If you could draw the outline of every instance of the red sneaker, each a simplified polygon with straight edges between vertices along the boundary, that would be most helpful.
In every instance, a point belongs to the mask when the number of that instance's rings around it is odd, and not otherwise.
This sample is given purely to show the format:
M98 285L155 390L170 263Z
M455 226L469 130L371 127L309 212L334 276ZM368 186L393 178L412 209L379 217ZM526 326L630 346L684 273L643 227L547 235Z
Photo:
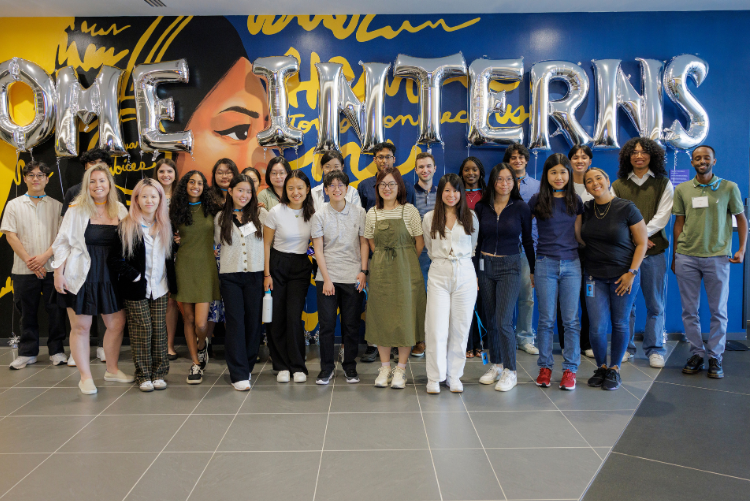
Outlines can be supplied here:
M552 370L548 368L541 368L538 377L536 381L536 385L542 387L546 388L550 387L551 383L550 382Z
M569 370L565 370L560 384L559 388L563 390L571 391L575 389L576 381L576 374Z

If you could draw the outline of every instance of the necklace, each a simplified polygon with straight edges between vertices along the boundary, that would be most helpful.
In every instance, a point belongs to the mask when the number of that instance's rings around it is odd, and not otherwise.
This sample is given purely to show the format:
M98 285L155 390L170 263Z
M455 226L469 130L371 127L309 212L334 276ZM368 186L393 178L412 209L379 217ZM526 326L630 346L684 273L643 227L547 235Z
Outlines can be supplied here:
M30 198L37 199L41 199L47 196L46 194L38 196L32 196L27 193L24 195Z
M481 188L478 188L474 189L467 189L464 191L469 192L473 192L482 191L482 189Z
M188 202L190 206L194 206L199 205L202 203L199 201L197 202Z
M106 201L104 202L100 202L102 203L95 202L96 205L106 205L107 202Z
M599 215L599 211L596 203L594 203L595 215L600 220L604 218L607 214L611 206L612 200L614 199L611 199L608 204L606 208L601 216Z
M244 210L242 209L233 209L233 212L241 212Z

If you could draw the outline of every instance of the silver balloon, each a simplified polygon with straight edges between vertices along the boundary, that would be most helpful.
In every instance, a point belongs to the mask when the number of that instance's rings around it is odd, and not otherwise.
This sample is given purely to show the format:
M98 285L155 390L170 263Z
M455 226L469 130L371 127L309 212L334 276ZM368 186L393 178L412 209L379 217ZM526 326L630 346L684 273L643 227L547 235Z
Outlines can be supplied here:
M54 130L56 110L54 101L56 96L54 82L50 75L35 63L19 58L13 58L0 64L0 139L10 144L18 151L27 151L44 141ZM14 82L22 82L26 84L33 90L34 98L35 116L29 125L21 126L13 121L10 115L10 106L8 92L8 87Z
M680 109L688 116L689 122L687 131L676 119L669 128L664 130L664 140L675 149L690 149L699 145L706 139L709 129L709 118L705 109L690 92L687 86L688 77L692 78L696 86L700 86L708 74L708 63L697 56L685 54L674 57L668 64L664 73L664 85L668 96L675 104Z
M340 63L316 63L319 79L319 115L318 142L314 152L319 153L330 150L340 150L338 114L343 112L360 140L362 152L371 152L375 145L384 141L383 115L384 111L385 79L391 64L375 63L360 63L364 69L365 85L366 89L364 103L357 98L343 74L343 67Z
M140 147L143 152L163 151L192 152L193 136L191 131L172 133L162 133L159 128L161 120L174 121L174 103L173 98L159 99L157 95L157 88L160 83L187 83L189 79L189 72L187 63L185 59L180 60L137 65L132 71L135 93L135 98Z
M98 116L99 148L107 147L113 155L123 155L127 153L123 142L118 103L118 94L120 81L124 71L114 67L103 65L93 84L87 89L82 89L76 70L70 65L58 71L57 80L57 110L55 144L55 153L61 157L74 157L78 155L78 118L87 126Z
M530 74L531 97L530 136L529 149L544 150L550 150L549 137L549 118L553 120L570 145L591 143L591 138L585 131L575 116L575 111L587 97L589 86L589 79L585 72L580 66L573 63L562 61L547 61L533 64ZM562 80L567 84L568 92L564 99L553 101L549 100L549 85L552 80Z
M283 148L297 146L303 142L303 134L301 130L288 126L288 101L286 89L286 82L288 78L299 71L299 62L291 56L260 57L253 62L253 72L266 80L269 110L269 126L257 134L259 145L263 147L274 147Z
M621 68L621 60L613 59L593 60L597 102L597 116L593 147L601 149L620 149L617 137L618 123L617 107L622 107L638 131L638 136L660 141L663 122L663 108L661 75L663 63L657 60L637 58L641 67L641 83L643 95L639 94Z
M496 127L489 125L489 113L504 113L506 106L506 91L497 92L490 90L490 81L499 80L514 82L522 81L524 69L523 58L518 59L496 60L478 59L472 62L468 71L469 113L469 125L468 140L471 145L480 146L487 144L504 145L523 142L523 126L509 127Z
M445 79L467 75L467 67L463 56L460 52L454 55L438 58L418 58L399 54L394 65L394 76L413 79L419 83L420 118L419 116L420 131L417 144L428 144L442 142L441 127L441 88Z

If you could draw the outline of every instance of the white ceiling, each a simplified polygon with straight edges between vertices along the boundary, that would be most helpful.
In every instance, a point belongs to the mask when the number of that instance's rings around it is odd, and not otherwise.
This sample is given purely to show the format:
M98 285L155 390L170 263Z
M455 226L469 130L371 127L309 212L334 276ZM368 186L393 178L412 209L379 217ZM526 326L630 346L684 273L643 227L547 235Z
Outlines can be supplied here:
M319 0L162 0L167 7L153 8L143 0L0 0L0 17L5 17L112 16L197 15L235 15L364 14L419 14L452 13L479 14L502 13L668 11L746 10L750 10L750 1L746 0L528 0L487 0L467 3L453 0Z

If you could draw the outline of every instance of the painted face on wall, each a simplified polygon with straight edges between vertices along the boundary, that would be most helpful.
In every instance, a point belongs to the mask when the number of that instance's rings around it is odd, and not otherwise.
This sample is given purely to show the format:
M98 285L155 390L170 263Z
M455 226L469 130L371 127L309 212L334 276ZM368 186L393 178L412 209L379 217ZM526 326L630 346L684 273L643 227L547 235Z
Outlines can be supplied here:
M203 99L191 117L186 127L194 133L193 156L180 155L177 164L178 176L192 169L201 170L208 179L211 175L211 170L217 158L230 158L238 165L251 165L260 171L263 180L267 163L275 154L269 149L264 153L263 148L259 146L256 135L268 125L268 109L265 91L260 80L252 71L252 64L244 57L238 60L225 75Z

